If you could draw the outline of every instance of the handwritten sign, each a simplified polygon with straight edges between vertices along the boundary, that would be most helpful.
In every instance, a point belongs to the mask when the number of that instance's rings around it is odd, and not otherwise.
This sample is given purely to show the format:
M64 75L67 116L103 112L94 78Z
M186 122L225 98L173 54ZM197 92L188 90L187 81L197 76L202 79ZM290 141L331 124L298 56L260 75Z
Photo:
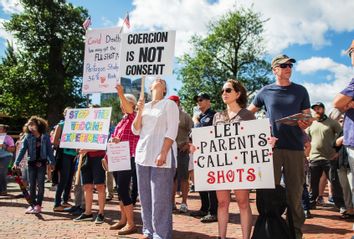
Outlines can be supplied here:
M116 92L115 87L119 80L119 65L121 41L121 28L116 27L114 28L89 30L86 32L85 43L84 69L83 76L83 85L82 90L83 94L96 93L109 93Z
M116 144L114 143L109 143L107 146L108 168L109 173L110 172L117 171L131 170L130 155L129 141L124 141Z
M271 135L270 130L270 124L268 119L245 121L229 124L221 124L214 126L196 128L192 129L192 133L193 143L197 149L193 156L195 179L195 188L197 191L218 190L244 189L265 188L274 188L274 184L273 161L271 145L268 144L268 139Z
M101 150L105 150L109 133L110 120L112 108L108 107L106 108L94 108L72 109L68 110L66 114L64 126L62 136L60 142L60 148L85 149Z
M176 32L174 31L163 31L159 32L135 33L122 34L122 40L120 64L120 72L121 76L163 76L172 75Z

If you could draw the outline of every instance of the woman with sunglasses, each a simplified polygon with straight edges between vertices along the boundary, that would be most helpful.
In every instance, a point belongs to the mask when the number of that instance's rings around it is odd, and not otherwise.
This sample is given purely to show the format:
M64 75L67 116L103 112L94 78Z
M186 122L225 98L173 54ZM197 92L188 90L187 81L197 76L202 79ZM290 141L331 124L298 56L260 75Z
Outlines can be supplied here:
M144 99L140 99L137 105L137 114L133 122L132 129L133 133L140 136L136 149L135 158L138 181L138 187L141 205L141 214L143 225L143 230L144 238L155 238L172 239L172 207L171 198L173 187L173 180L176 168L176 160L177 146L175 140L177 135L179 120L179 111L177 105L172 100L164 99L167 89L165 80L157 79L151 85L152 100L144 105Z
M253 113L246 109L247 99L247 94L246 90L242 84L235 80L229 79L225 83L221 92L222 99L226 106L226 110L216 113L213 120L213 125L221 124L225 124L248 120L256 119ZM252 225L252 213L249 201L249 189L243 189L241 190L235 190L234 192L236 196L240 214L242 234L244 239L250 238L250 236ZM229 218L230 190L220 190L216 192L218 201L218 222L219 238L223 239L226 238L227 226Z

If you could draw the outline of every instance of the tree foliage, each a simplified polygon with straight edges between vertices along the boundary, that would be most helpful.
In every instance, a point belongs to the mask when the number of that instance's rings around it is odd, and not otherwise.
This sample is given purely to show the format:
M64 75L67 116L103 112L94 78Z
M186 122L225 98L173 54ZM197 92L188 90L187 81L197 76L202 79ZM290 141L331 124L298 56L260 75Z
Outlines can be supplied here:
M84 31L82 23L88 15L86 10L81 7L75 7L64 0L20 0L24 8L24 12L12 15L12 19L4 24L6 30L12 33L16 40L17 52L9 43L5 58L0 66L0 86L1 90L0 105L5 113L17 117L27 117L34 114L46 117L51 125L57 123L65 106L76 106L83 103L85 99L81 95L81 79L83 64L84 40Z
M190 40L194 50L191 54L186 54L179 58L179 62L182 66L179 72L178 79L182 81L182 86L179 92L184 108L190 113L195 103L193 97L202 91L211 95L214 109L220 110L224 107L219 93L225 81L229 78L237 79L242 82L248 91L248 96L264 85L270 83L271 66L263 58L265 51L263 36L262 37L264 20L262 20L260 14L252 11L252 9L242 9L229 12L214 22L211 22L208 26L208 35L205 37L195 35Z

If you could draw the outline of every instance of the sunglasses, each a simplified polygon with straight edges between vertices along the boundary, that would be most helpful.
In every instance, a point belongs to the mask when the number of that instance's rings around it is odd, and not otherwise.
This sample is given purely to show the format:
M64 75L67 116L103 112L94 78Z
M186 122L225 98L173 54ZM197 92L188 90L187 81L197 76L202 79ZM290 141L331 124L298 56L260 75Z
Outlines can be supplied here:
M201 102L205 99L201 98L200 98L196 101Z
M221 93L221 96L224 92L228 93L231 93L233 89L231 88L224 88L226 89L222 89L220 93Z
M279 64L278 66L283 69L289 67L291 69L293 66L293 64L289 63L291 64L285 63L281 63L283 64Z

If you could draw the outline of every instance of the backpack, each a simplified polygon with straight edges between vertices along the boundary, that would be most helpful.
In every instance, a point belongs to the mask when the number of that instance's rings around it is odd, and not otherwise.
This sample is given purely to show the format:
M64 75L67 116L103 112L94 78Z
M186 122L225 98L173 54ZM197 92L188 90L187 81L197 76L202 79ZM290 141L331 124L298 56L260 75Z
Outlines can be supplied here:
M286 192L285 188L277 184L275 189L257 189L256 196L256 202L257 208L259 215L256 221L252 237L252 239L291 239L295 238L295 233L292 218L291 211L287 205L286 196ZM289 226L282 216L287 209L289 222Z

